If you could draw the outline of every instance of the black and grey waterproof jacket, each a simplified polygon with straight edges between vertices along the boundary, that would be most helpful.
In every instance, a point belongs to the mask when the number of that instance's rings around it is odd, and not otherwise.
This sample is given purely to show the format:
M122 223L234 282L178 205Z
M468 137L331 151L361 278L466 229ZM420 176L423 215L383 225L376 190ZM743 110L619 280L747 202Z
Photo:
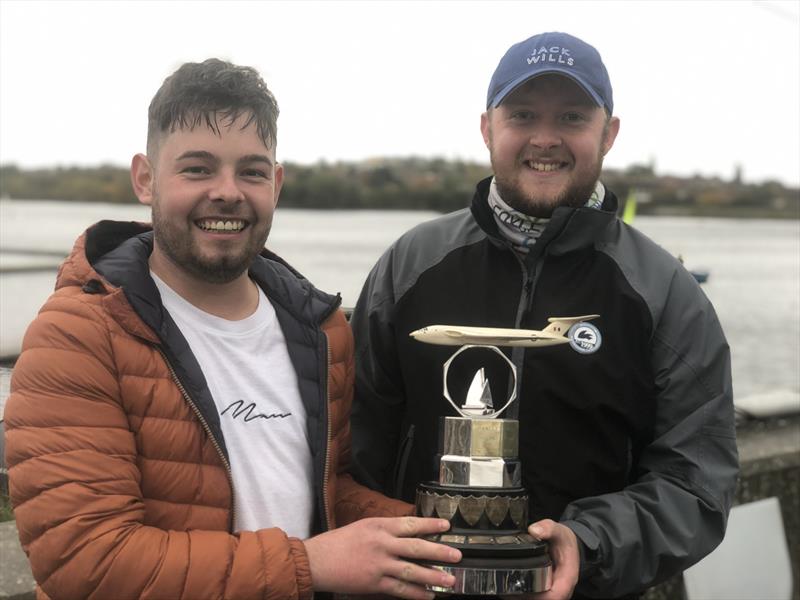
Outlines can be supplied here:
M371 271L352 318L356 344L356 388L352 420L354 475L364 484L411 502L418 482L436 481L439 416L456 414L443 397L442 366L457 348L420 343L408 336L414 330L434 324L543 329L550 318L596 314L597 339L586 354L568 344L539 348L502 348L519 370L518 399L507 416L520 418L519 449L531 520L554 518L572 529L581 543L581 573L576 595L610 598L634 594L690 566L715 548L723 537L738 470L729 348L711 303L678 260L617 217L617 198L607 190L602 209L559 207L530 253L522 259L500 235L487 202L490 178L480 182L470 207L419 225L394 242ZM477 368L486 364L495 408L506 402L512 380L508 364L488 350L461 353L449 370L448 383L450 395L460 403Z

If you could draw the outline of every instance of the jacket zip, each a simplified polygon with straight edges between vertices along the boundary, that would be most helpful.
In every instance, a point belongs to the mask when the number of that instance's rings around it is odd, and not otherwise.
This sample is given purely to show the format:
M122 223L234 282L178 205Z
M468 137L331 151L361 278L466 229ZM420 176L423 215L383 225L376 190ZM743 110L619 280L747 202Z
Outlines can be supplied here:
M515 319L515 328L520 328L523 315L528 304L528 298L532 293L533 281L525 265L524 261L515 251L511 250L517 260L522 272L522 290Z
M517 377L515 378L513 373L509 373L507 386L509 397L514 390L512 387L516 384L516 390L518 394L517 400L508 407L504 418L517 419L519 415L519 407L521 388L522 368L524 348L512 348L512 353L511 360L517 370ZM508 250L515 256L522 272L522 284L521 293L515 318L514 328L520 328L523 315L528 304L528 299L532 292L532 280L523 260L509 245Z
M515 328L521 328L523 315L530 306L538 278L546 253L546 248L533 264L532 274L527 268L524 260L513 249L509 248L516 258L522 272L522 289L515 319ZM508 418L515 419L519 418L519 403L521 398L524 358L525 348L515 346L512 350L512 362L517 370L517 401L510 406L507 411ZM509 373L509 396L512 391L511 387L514 383L514 375Z
M330 387L328 383L331 367L331 355L330 340L327 334L323 333L326 339L326 352L327 350L326 363L327 367L323 380L325 387L325 403L324 408L326 416L326 435L325 458L323 474L323 483L322 487L324 518L325 522L323 524L326 532L330 530L333 521L328 498L328 484L330 473L330 454L332 430L331 418L330 395Z
M325 531L331 530L333 521L333 517L329 503L328 484L330 476L330 457L332 438L332 432L329 379L331 370L331 354L330 338L326 332L320 331L325 337L326 361L326 370L321 382L325 387L325 396L323 409L325 412L326 432L325 458L323 471L322 492L323 517L324 521L323 526ZM337 294L335 302L330 306L328 311L321 318L320 323L323 323L341 304L341 295Z
M236 509L234 496L235 492L233 484L231 467L229 463L201 412L191 398L176 374L169 360L161 348L157 348L169 370L172 378L182 395L184 399L192 409L200 422L216 450L225 468L231 491L231 514L228 528L229 532L233 532L233 525L235 522Z

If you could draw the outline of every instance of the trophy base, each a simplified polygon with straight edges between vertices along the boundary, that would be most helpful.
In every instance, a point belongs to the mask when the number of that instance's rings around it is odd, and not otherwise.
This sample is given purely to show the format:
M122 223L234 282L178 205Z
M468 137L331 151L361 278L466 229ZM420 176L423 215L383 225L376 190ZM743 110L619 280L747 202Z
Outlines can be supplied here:
M470 558L465 556L457 565L420 562L420 564L440 570L454 576L456 580L452 589L435 586L426 586L426 590L441 594L451 594L473 596L518 595L542 592L550 589L552 582L552 564L547 554L523 559Z
M451 526L448 532L421 536L426 540L450 546L461 551L463 559L457 564L423 562L419 563L453 575L457 581L452 588L428 586L428 590L437 593L464 596L520 595L547 591L552 585L552 566L547 543L532 536L527 531L528 497L524 488L458 487L429 482L420 484L417 489L416 512L418 516L446 518Z

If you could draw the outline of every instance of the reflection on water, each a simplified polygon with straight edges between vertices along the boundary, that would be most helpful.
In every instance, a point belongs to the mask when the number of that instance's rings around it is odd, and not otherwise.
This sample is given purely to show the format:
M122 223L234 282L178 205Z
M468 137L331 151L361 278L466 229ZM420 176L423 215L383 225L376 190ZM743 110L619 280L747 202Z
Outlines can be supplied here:
M711 278L702 287L715 306L732 348L735 391L738 397L776 388L800 389L800 295L800 225L797 221L737 220L702 218L637 217L636 226L675 255L682 255L688 268L709 269ZM436 216L432 213L405 211L330 211L278 209L268 245L323 290L342 293L344 304L353 306L368 271L390 242L416 223ZM148 208L139 206L115 206L77 203L0 201L0 248L30 248L67 254L75 238L90 224L103 218L148 221ZM0 275L0 355L9 353L53 287L54 270L27 275L4 272ZM0 254L0 269L5 269L11 260ZM52 260L38 255L37 261Z

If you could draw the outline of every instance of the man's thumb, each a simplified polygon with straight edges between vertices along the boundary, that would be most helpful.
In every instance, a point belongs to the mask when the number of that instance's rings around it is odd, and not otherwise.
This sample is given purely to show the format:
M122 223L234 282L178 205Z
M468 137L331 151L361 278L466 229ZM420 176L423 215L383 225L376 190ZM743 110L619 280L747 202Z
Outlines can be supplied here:
M547 521L539 521L530 525L528 529L529 534L539 539L545 539L549 538L549 532L552 528L546 527Z

